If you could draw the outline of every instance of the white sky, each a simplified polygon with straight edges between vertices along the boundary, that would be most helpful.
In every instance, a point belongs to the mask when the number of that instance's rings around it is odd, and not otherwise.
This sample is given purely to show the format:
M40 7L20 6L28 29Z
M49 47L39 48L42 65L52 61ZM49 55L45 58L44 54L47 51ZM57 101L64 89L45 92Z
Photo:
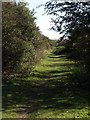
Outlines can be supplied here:
M26 2L28 2L30 10L35 9L36 15L35 13L35 17L38 19L36 20L37 26L39 26L40 31L46 36L50 38L51 39L59 39L60 36L59 33L56 32L52 30L49 30L50 26L51 28L50 23L50 16L45 15L47 14L43 15L42 15L44 12L44 7L41 7L36 9L36 7L40 5L41 4L45 3L50 0L33 0L29 1L31 0L26 0Z

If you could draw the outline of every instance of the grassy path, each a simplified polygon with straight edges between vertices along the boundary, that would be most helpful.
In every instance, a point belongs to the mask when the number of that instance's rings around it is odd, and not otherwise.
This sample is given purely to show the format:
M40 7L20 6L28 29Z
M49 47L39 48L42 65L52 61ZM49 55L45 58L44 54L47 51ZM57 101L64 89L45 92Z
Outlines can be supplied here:
M28 117L37 118L88 118L88 93L78 85L78 83L73 80L70 76L72 75L72 71L74 70L74 64L76 64L72 61L67 59L66 56L62 55L63 56L57 56L50 54L48 54L48 55L46 58L42 59L40 63L36 66L31 74L31 77L27 78L19 78L19 79L7 82L7 84L3 85L3 95L4 93L3 100L3 117L6 118L24 118Z

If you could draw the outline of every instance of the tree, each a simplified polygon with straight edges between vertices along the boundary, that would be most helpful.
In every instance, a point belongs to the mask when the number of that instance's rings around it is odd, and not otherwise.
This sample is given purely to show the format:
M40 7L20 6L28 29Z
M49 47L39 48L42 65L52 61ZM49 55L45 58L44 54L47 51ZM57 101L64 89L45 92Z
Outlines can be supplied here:
M46 3L45 6L46 13L50 15L54 15L54 19L52 19L53 24L52 28L61 34L62 34L62 39L66 39L67 40L67 44L65 45L69 46L66 48L70 49L76 53L78 57L82 60L84 65L85 65L89 72L90 70L90 62L89 64L90 58L90 1L83 2L79 1L71 2L72 1L67 2L63 0L64 1L54 0L53 0Z
M2 14L2 27L3 25L2 33L3 43L2 48L3 48L2 52L3 74L3 79L11 79L12 76L16 76L31 75L28 73L30 73L32 69L34 64L35 64L37 60L43 56L43 53L46 48L47 45L49 49L50 48L48 38L47 40L45 36L43 36L39 30L40 29L36 26L35 19L36 19L34 16L34 11L30 11L26 5L27 4L21 3L15 4L7 3L7 2L2 4L3 11Z

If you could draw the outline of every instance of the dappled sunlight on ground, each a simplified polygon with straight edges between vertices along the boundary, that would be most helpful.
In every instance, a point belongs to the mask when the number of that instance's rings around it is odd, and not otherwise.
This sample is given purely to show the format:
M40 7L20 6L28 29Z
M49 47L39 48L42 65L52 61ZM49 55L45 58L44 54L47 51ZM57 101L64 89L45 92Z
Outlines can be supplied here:
M41 60L41 61L34 69L31 74L31 77L24 78L20 78L15 80L9 81L7 81L7 83L3 85L3 117L5 118L9 117L9 118L13 116L14 118L18 116L18 117L22 117L23 115L26 119L26 117L43 118L87 118L88 116L88 94L87 90L83 89L80 85L78 82L78 84L70 77L74 68L75 64L73 61L67 59L67 58L65 55L61 56L55 56L51 54L49 54L46 58Z

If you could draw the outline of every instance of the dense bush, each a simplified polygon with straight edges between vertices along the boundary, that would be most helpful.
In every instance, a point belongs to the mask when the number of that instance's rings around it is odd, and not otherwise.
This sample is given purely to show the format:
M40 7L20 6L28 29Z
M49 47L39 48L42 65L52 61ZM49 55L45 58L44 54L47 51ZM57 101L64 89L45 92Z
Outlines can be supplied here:
M29 10L26 6L26 4L18 3L19 4L13 3L14 4L8 3L3 3L2 5L3 11L2 18L2 24L3 28L2 30L3 44L2 49L3 47L3 57L2 55L3 63L3 79L12 79L10 78L18 75L21 76L26 75L24 76L29 75L32 69L34 64L42 57L43 57L43 53L46 49L50 49L52 42L46 37L40 33L39 29L36 25L35 21L34 12L29 11Z
M65 47L63 46L58 46L54 48L53 53L57 55L65 54Z

